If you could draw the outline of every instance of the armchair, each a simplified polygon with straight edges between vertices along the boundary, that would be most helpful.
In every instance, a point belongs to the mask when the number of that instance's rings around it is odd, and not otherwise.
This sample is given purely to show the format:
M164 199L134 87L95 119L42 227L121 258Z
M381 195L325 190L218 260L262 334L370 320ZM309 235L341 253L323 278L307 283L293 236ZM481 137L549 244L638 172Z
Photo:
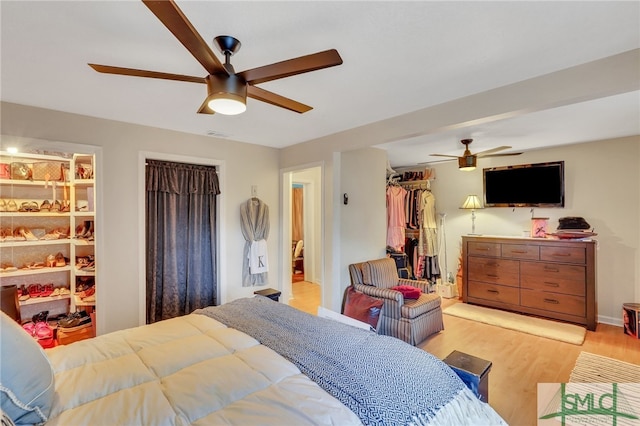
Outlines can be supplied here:
M390 258L383 258L349 265L351 282L356 290L373 297L383 300L383 305L378 326L378 333L395 337L415 346L431 335L444 329L440 296L434 293L428 293L428 283L420 281L399 278L394 260ZM407 285L420 288L422 293L418 299L405 299L402 292L390 289L399 285Z

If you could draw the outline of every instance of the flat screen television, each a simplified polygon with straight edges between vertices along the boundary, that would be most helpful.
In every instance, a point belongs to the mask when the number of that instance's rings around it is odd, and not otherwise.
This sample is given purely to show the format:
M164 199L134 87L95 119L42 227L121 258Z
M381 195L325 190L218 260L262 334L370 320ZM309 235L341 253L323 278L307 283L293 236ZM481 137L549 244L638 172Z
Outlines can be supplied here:
M508 166L483 169L484 207L564 207L564 160L554 162Z

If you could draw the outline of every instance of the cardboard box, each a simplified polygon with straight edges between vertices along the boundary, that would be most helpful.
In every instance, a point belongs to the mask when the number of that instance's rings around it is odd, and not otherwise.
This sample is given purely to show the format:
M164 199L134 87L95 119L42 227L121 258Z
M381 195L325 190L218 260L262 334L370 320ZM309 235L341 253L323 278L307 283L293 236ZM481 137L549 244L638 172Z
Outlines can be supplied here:
M623 332L631 337L640 338L640 303L625 303L622 310L623 322Z
M69 344L78 341L94 337L93 327L90 324L89 326L78 330L70 331L64 331L64 328L58 327L57 332L57 340L58 344L63 345Z

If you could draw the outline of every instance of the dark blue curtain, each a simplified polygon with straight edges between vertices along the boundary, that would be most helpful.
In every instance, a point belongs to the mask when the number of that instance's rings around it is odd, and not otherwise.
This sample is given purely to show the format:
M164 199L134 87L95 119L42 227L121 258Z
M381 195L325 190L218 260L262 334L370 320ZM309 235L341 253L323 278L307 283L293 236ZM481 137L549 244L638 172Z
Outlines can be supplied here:
M147 160L146 173L146 286L147 324L191 313L193 310L217 304L216 196L220 193L216 167L153 160Z

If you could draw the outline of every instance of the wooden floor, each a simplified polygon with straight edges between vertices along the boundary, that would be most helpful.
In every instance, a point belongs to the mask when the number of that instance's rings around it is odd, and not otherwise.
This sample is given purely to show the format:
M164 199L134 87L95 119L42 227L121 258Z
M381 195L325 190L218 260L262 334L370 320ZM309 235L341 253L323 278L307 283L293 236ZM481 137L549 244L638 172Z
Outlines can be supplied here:
M599 324L595 332L588 331L583 345L579 346L505 329L451 316L444 314L445 330L427 339L417 346L442 359L455 349L491 361L493 365L489 375L489 403L511 426L527 426L536 424L537 403L536 399L537 383L557 383L568 382L570 374L581 351L597 354L640 365L640 340L624 335L621 328L603 324ZM293 297L292 306L309 313L316 314L320 298L320 285L304 282L293 283ZM455 299L443 299L443 309L454 303L460 303Z
M290 302L290 306L294 307L305 312L315 315L317 314L317 309L320 303L321 296L320 291L320 285L306 281L292 282L292 294L293 298Z

